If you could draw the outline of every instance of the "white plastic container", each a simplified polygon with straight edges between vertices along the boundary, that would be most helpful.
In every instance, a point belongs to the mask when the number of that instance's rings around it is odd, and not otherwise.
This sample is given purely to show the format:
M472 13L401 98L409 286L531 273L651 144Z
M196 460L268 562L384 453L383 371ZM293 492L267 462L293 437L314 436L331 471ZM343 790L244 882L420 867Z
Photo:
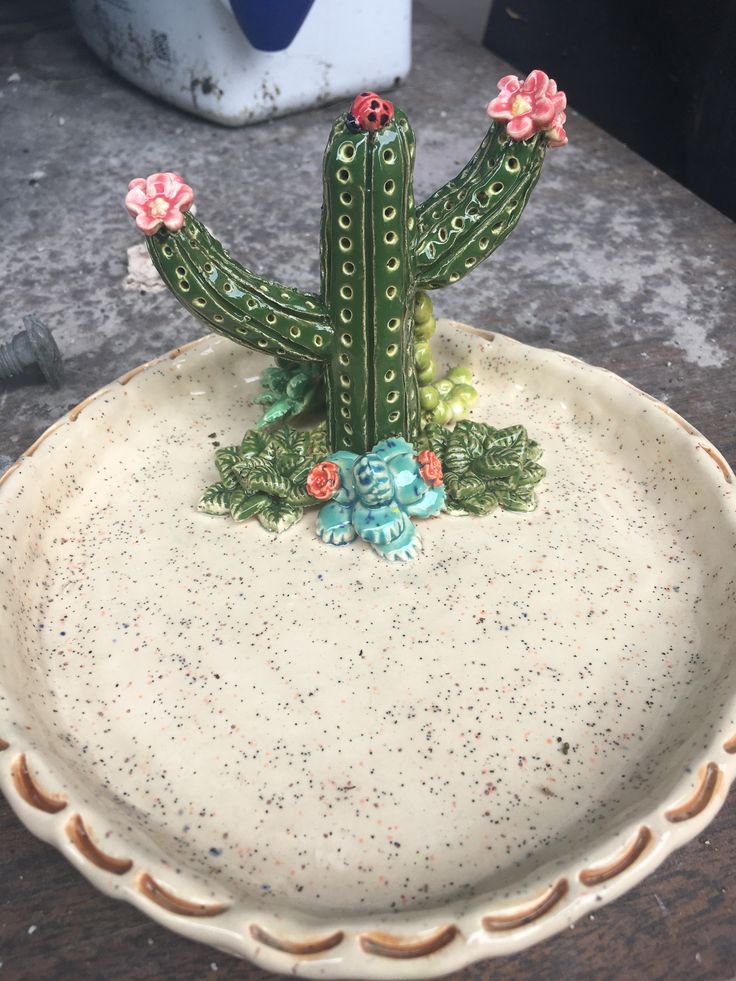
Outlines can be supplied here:
M246 37L227 0L72 0L72 10L84 39L103 61L135 85L184 109L226 125L238 126L351 96L365 89L381 91L396 85L410 68L411 0L315 0L289 47L279 51L256 50ZM268 0L258 0L267 8Z

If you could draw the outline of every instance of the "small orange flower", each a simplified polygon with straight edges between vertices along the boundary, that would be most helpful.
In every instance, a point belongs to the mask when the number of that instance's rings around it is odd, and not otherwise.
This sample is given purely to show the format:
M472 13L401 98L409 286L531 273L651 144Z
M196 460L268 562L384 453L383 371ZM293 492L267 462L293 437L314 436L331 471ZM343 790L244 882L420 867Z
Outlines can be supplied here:
M333 461L325 461L316 465L311 471L306 482L307 493L319 500L329 500L340 486L339 467Z
M435 453L429 450L424 450L416 458L419 465L421 476L428 485L436 487L442 484L443 478L442 463Z

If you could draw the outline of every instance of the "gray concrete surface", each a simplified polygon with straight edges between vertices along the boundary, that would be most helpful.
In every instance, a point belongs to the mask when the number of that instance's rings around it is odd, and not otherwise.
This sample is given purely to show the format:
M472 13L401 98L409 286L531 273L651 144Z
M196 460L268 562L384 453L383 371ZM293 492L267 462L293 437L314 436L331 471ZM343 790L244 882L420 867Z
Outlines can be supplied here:
M486 27L494 0L453 0L452 4L444 0L422 0L423 6L437 16L445 23L452 25L452 29L476 44L482 44Z

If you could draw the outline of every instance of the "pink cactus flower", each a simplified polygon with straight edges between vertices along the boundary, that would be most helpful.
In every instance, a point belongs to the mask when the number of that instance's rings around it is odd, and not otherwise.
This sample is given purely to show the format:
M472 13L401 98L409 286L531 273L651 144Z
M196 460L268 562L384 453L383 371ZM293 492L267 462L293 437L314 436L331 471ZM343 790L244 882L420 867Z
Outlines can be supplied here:
M167 172L153 174L146 179L138 178L131 181L125 199L125 206L131 216L135 218L136 225L147 236L154 235L163 224L171 232L180 230L184 222L184 212L190 208L193 202L193 190L176 173Z
M563 111L556 114L553 124L544 131L547 138L549 147L557 147L564 146L569 141L564 126L566 119L566 113Z
M544 132L551 147L561 146L568 142L564 128L566 101L565 93L557 90L556 82L539 69L534 69L522 83L515 75L504 76L498 83L500 94L488 104L487 111L491 118L505 123L509 138L519 141L527 139L540 131Z

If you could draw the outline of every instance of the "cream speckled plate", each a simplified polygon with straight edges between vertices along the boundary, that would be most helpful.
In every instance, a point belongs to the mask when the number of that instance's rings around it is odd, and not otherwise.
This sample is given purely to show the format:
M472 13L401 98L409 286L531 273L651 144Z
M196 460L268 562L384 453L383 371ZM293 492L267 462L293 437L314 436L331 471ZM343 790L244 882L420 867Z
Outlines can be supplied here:
M212 445L236 442L257 416L249 404L264 359L226 341L208 337L124 377L91 397L45 434L0 481L0 784L24 824L57 847L103 892L128 900L171 929L276 970L318 977L410 978L439 975L478 959L524 949L631 887L714 817L736 769L735 563L736 497L733 474L719 453L681 418L613 375L566 356L444 325L439 335L441 360L471 362L483 392L474 417L501 426L522 421L544 448L547 471L536 513L422 521L423 557L404 566L383 562L366 546L328 548L314 537L315 512L279 538L194 510L201 490L213 479Z

